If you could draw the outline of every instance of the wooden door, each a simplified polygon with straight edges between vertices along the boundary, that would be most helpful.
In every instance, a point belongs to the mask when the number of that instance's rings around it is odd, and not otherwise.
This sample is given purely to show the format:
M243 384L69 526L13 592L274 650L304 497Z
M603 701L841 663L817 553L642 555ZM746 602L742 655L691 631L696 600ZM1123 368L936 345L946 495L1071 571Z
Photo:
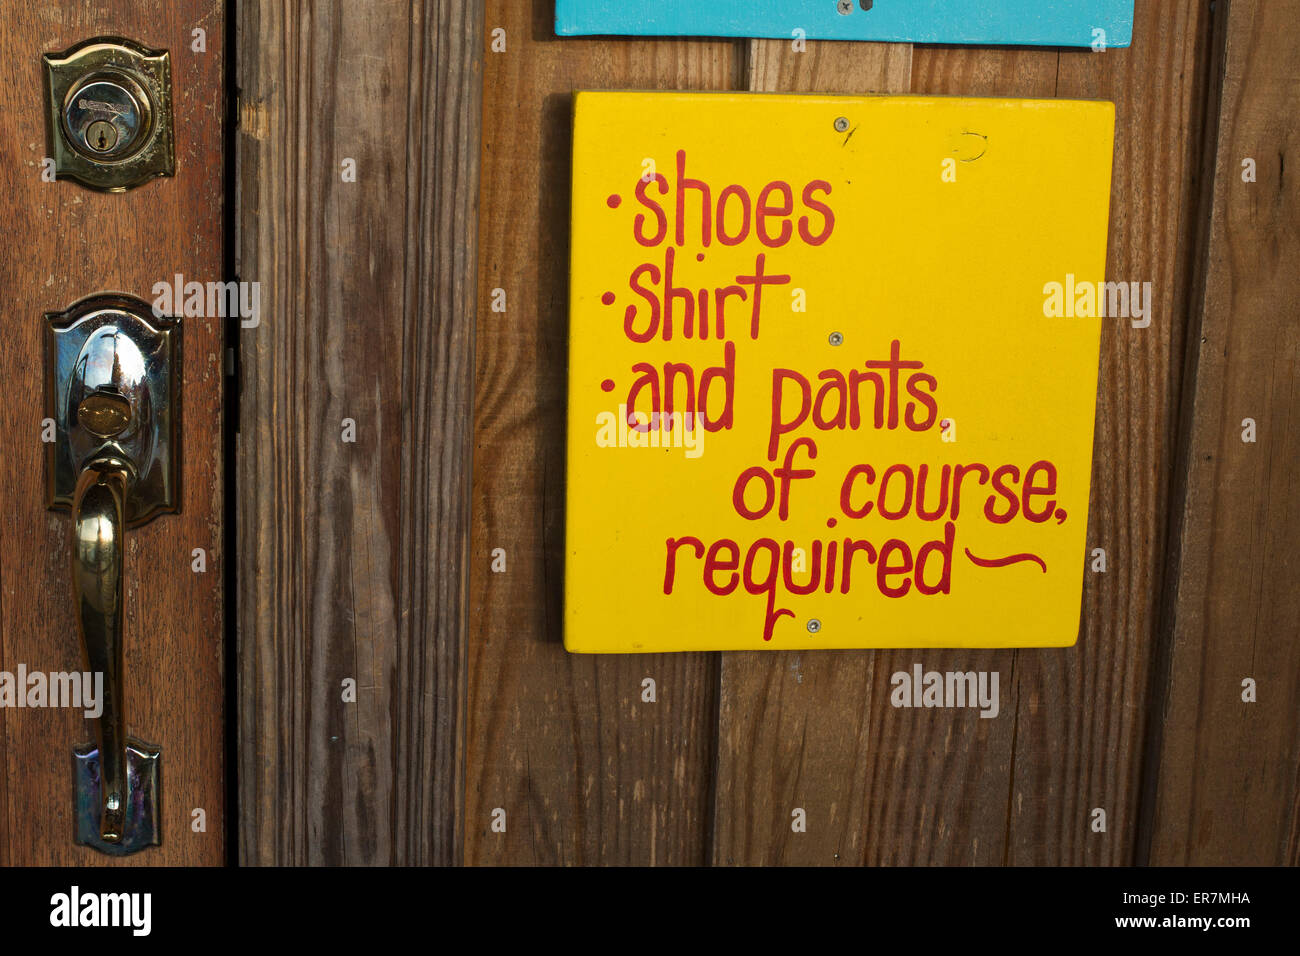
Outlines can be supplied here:
M0 83L7 90L0 153L3 229L0 233L0 376L8 392L0 407L0 488L0 672L76 673L83 669L70 574L72 518L46 506L44 313L61 311L86 297L112 291L155 304L158 282L223 280L225 5L197 0L141 0L93 5L76 0L15 0L0 14ZM0 707L0 865L221 864L225 858L223 577L224 571L222 448L225 320L213 314L181 318L180 510L125 531L124 697L126 733L161 749L160 845L118 858L74 842L73 748L93 740L92 726L79 708ZM115 36L170 53L175 172L120 193L96 192L68 179L51 179L42 56L100 36Z

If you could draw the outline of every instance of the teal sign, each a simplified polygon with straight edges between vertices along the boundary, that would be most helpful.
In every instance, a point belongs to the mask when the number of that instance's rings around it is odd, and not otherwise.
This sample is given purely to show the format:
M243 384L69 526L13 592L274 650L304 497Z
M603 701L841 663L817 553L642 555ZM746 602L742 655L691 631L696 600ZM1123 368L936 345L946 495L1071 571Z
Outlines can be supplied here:
M1134 0L556 0L556 33L562 35L693 36L771 38L963 44L1089 47L1098 50L1131 45Z

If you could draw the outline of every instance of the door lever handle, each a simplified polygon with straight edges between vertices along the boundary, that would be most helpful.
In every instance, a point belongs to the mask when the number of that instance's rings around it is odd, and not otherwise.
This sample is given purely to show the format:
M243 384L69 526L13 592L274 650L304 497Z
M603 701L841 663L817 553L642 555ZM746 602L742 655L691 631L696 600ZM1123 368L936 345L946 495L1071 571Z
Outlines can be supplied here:
M97 749L99 754L99 837L107 844L120 845L124 831L124 811L127 795L122 678L124 610L123 606L125 503L129 474L126 462L105 456L85 464L77 483L73 506L74 537L72 553L72 577L77 621L88 671L104 674L104 695L100 717L95 720Z
M49 506L73 512L72 587L77 625L87 670L104 676L102 711L94 723L94 743L74 750L76 841L117 856L160 843L160 751L127 735L123 658L125 635L125 532L163 512L179 510L177 452L179 325L175 320L156 317L145 302L116 294L83 300L65 312L47 314L48 403L57 434L49 446Z

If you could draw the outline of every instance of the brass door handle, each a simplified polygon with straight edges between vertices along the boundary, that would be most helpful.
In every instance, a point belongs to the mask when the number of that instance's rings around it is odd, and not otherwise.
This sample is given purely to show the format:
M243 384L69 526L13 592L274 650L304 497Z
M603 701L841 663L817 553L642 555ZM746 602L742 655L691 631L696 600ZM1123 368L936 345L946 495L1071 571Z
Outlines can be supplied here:
M120 460L106 457L90 461L83 469L77 483L73 503L74 536L72 554L72 576L77 622L88 670L103 674L105 692L100 716L96 721L96 743L100 759L100 793L99 836L107 844L121 844L124 831L124 811L127 796L122 679L125 502L129 467Z
M71 510L73 518L72 585L77 626L87 670L103 676L103 708L93 727L94 743L73 750L77 841L117 856L159 843L160 750L127 736L123 660L124 634L125 532L162 512L179 510L177 446L179 324L156 316L145 302L123 296L101 296L79 302L66 312L46 314L50 413L57 431L49 447L50 507Z

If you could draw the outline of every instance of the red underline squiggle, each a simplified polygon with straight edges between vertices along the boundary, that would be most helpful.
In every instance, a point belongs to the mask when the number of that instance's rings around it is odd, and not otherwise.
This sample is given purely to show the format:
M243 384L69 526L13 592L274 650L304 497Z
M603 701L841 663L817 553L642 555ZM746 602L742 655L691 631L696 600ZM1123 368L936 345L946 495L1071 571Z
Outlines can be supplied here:
M977 566L991 568L1003 567L1025 561L1032 561L1037 563L1045 574L1048 568L1043 558L1031 553L1018 553L1006 557L994 559L986 559L975 556L967 547L964 554Z

